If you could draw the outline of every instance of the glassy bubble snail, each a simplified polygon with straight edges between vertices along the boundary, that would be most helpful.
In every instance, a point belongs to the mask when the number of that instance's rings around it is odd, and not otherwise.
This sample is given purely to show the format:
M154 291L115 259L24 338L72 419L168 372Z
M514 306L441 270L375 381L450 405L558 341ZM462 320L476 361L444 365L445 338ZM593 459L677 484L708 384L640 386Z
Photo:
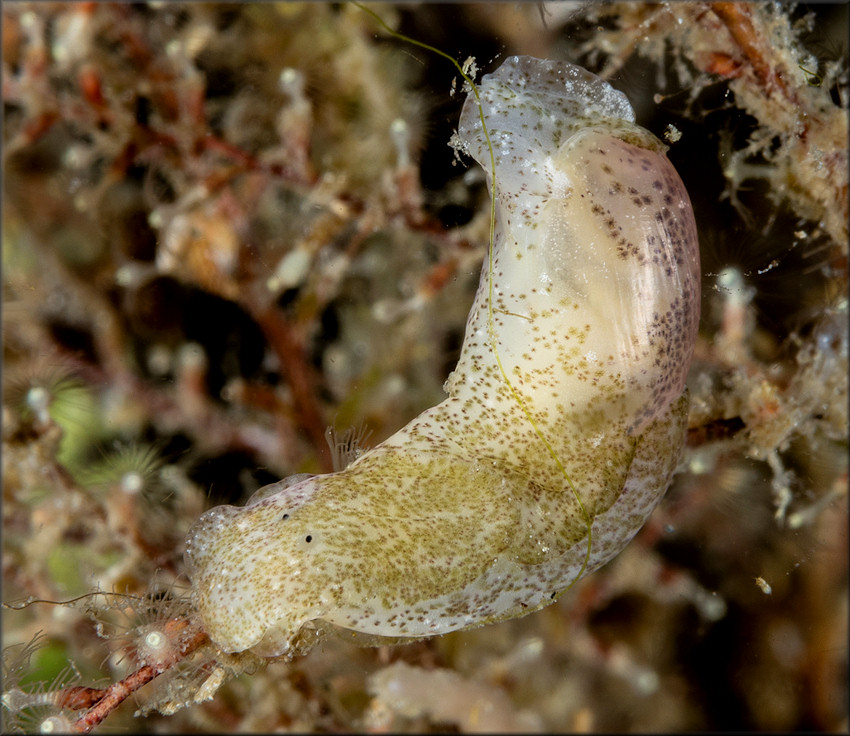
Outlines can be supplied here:
M373 637L403 640L445 633L528 614L552 602L579 578L613 558L641 527L669 485L685 439L688 398L684 388L699 323L699 256L695 224L689 198L660 141L637 125L626 97L585 69L563 62L513 55L476 87L471 81L453 145L483 166L491 193L491 238L457 366L444 385L448 397L336 473L288 478L260 490L244 507L222 506L207 511L190 530L185 544L195 603L207 634L225 652L250 650L262 656L289 656L305 649L303 630L324 624Z

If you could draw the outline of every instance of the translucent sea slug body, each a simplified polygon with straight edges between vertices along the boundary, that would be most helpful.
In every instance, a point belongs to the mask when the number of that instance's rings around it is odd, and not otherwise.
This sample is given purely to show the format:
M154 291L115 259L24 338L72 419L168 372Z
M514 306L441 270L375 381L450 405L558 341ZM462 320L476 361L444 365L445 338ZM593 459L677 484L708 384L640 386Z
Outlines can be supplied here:
M245 507L212 508L193 527L186 542L195 600L209 636L225 651L252 650L268 656L288 653L305 623L319 620L361 633L397 638L429 636L522 615L548 604L580 576L612 559L636 533L667 488L680 453L686 428L687 398L683 393L699 319L699 261L696 232L689 197L658 140L636 125L628 100L590 72L563 62L513 56L479 85L483 115L495 156L497 226L490 259L485 263L457 367L446 383L447 398L338 473L285 480L261 490ZM490 153L475 101L470 94L462 111L457 145L483 165L493 188Z

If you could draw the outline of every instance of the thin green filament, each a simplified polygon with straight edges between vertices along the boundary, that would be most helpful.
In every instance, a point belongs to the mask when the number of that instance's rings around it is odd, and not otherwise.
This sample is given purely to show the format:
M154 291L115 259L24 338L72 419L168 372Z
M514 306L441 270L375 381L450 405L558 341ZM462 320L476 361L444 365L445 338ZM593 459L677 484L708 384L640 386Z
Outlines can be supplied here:
M488 293L488 330L491 346L499 371L513 398L517 403L537 436L542 442L564 477L578 506L587 528L587 549L581 569L571 583L559 593L558 597L572 587L583 575L589 562L592 546L592 519L571 479L559 457L539 427L505 371L499 352L496 338L493 302L494 251L496 222L497 182L495 156L484 114L477 86L458 61L448 54L437 48L397 32L388 26L385 21L372 10L355 1L354 5L371 16L393 37L437 54L453 64L474 95L489 154L492 186L491 193L489 218Z

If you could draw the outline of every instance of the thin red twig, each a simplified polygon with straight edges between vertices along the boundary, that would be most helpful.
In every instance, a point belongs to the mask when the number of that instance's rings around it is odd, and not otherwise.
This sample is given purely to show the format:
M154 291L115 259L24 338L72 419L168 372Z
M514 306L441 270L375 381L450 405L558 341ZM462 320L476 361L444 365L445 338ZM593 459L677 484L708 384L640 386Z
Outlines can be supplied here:
M90 703L94 703L73 725L74 732L88 733L99 724L131 694L145 685L197 650L210 640L204 631L198 630L182 640L174 656L156 665L145 665L123 679L102 690L75 687L70 689L64 697L67 707L74 707L71 703L79 703L78 707L84 707ZM178 635L181 628L188 629L192 624L186 619L176 619L168 622L165 626L175 629L174 636Z
M733 2L711 2L710 6L715 15L723 22L742 53L749 63L760 83L767 91L771 91L775 88L790 98L794 96L786 83L769 61L761 44L762 40L752 21L751 15L752 11L747 3Z
M325 472L333 471L333 464L325 436L326 423L323 419L316 398L316 387L318 383L315 373L307 361L303 345L284 316L274 304L262 307L252 303L245 304L262 330L280 362L284 374L291 388L294 408L300 425L306 431L317 454L320 464Z

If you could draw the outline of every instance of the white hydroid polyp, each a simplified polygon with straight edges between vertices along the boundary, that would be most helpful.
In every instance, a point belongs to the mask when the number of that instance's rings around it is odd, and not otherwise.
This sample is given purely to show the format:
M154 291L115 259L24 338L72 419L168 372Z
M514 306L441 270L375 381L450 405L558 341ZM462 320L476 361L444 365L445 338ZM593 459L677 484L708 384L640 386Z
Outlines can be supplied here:
M281 482L262 491L245 508L218 507L203 515L186 539L195 601L209 636L225 651L252 649L262 655L285 654L302 645L298 631L314 619L370 635L399 638L428 636L527 614L553 601L577 579L615 556L641 526L669 484L683 444L687 411L684 383L691 360L699 315L699 259L695 226L687 193L658 140L636 125L627 99L589 71L561 62L513 56L480 84L481 112L470 95L461 115L457 145L481 163L495 192L496 232L468 321L459 363L445 384L448 398L337 473ZM482 118L494 150L495 177Z

